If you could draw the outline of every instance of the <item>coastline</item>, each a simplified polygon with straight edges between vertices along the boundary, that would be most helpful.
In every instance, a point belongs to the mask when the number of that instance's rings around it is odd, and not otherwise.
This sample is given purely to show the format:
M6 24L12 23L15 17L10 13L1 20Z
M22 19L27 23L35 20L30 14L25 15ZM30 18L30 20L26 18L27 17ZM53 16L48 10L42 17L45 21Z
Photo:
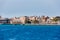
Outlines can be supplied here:
M60 24L0 24L1 25L60 25Z

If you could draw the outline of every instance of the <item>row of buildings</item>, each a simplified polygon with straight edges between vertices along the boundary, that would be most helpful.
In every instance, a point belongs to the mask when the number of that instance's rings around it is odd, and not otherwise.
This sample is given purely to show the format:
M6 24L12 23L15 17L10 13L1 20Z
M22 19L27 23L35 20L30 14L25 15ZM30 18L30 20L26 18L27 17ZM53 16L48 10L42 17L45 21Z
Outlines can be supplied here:
M4 18L0 16L0 24L60 24L60 16L53 17L43 16L24 16L18 17L8 18Z

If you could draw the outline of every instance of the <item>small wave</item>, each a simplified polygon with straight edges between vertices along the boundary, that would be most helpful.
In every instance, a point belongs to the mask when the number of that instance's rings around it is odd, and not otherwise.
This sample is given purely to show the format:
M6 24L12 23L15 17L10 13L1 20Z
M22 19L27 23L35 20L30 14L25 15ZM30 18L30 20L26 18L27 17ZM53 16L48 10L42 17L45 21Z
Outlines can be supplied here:
M4 31L9 30L11 29L1 29L1 31Z
M11 38L8 40L16 40L16 38Z

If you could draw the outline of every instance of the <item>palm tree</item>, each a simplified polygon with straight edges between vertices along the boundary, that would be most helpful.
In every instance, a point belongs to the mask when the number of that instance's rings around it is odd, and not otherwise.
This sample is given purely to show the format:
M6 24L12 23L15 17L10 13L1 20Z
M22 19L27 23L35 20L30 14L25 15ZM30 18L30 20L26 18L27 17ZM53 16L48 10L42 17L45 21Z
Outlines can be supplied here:
M57 22L59 20L56 18L54 18L53 21Z
M57 18L53 18L52 21L55 23L57 23L58 19Z

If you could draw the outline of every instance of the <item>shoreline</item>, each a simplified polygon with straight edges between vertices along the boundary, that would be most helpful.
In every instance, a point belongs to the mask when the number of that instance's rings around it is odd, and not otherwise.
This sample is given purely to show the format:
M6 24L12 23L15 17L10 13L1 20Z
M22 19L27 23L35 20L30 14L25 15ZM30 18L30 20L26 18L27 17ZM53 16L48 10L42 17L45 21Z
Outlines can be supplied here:
M1 25L60 25L60 24L0 24Z

